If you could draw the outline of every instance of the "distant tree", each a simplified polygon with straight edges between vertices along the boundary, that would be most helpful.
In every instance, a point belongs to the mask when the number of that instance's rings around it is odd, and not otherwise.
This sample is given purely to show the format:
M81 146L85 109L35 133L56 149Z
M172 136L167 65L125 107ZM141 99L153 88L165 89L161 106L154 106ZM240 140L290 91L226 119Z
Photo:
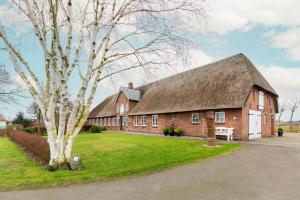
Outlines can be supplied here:
M10 75L7 71L3 65L0 65L0 102L3 106L3 104L7 104L16 103L16 98L20 96L20 92L24 91L23 90L22 88L16 86L17 84L11 79Z
M297 97L291 104L290 109L291 113L289 122L291 125L295 111L298 109L298 104L299 106L300 101Z
M25 127L29 126L30 122L31 123L29 119L27 119L24 115L24 113L20 112L19 113L18 112L16 116L13 120L12 123L15 124L19 124L24 126Z
M282 115L286 110L287 108L287 104L286 101L284 101L280 104L279 108L279 112L278 121L280 124Z
M40 109L37 103L34 102L31 104L30 105L27 110L28 110L28 114L29 112L37 121L38 134L40 134L40 126L42 118L41 110Z
M0 120L5 120L5 118L1 112L0 115Z

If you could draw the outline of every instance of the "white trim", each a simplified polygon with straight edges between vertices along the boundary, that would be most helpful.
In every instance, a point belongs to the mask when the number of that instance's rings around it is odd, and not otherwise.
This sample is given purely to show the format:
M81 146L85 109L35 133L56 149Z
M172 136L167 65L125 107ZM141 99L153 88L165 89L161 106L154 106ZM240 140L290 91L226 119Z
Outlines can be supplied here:
M158 127L158 115L152 115L152 127ZM154 123L155 122L157 123Z
M134 126L139 126L139 116L134 116Z
M146 115L142 115L144 116L141 116L141 126L146 127L147 125L147 119ZM144 119L144 120L143 121L143 119ZM145 123L144 124L144 122L145 122Z
M200 116L199 113L192 113L191 120L193 125L194 124L199 124L200 120ZM194 121L194 119L198 119L198 121ZM196 118L194 118L194 116L199 116Z
M225 123L226 121L226 116L224 111L220 111L222 112L215 112L215 123ZM217 115L222 114L223 114L224 119L221 121L219 116Z

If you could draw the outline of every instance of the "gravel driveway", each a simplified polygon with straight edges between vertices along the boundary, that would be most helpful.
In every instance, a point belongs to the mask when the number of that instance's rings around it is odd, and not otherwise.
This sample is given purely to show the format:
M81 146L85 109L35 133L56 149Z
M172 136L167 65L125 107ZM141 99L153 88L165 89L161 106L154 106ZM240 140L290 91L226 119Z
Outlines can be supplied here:
M76 200L113 200L117 199L124 200L166 200L170 199L175 200L189 199L234 200L246 199L267 200L295 200L300 199L300 134L288 134L281 138L266 138L254 141L248 142L246 148L231 154L197 163L183 166L150 175L137 177L110 182L97 184L91 184L57 188L26 191L16 191L4 193L0 193L0 200L6 200L18 199L27 200L36 200L40 199L47 200L69 199Z

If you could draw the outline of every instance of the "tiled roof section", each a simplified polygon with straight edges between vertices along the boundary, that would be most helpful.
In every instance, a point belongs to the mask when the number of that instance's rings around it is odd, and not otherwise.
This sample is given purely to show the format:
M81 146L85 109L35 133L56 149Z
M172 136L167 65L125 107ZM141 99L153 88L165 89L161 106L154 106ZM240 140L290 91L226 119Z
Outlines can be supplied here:
M134 89L130 89L126 87L120 87L120 91L124 91L123 92L129 100L139 101L141 96L141 91L139 90Z

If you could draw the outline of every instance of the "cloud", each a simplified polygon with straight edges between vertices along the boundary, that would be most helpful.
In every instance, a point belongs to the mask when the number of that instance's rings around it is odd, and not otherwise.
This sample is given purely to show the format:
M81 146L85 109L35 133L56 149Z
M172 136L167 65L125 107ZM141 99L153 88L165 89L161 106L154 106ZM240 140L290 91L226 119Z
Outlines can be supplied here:
M300 49L300 26L296 27L290 28L285 31L278 33L274 33L271 35L270 36L273 47L285 49L287 49L287 54L289 59L291 60L300 61L300 53L299 55Z
M205 31L210 32L214 32L220 34L225 34L237 29L246 31L250 29L256 25L260 25L268 27L277 26L290 27L300 25L300 5L298 0L288 0L284 1L280 0L262 0L258 1L248 0L243 0L242 2L239 0L216 0L211 2L207 9L207 14L208 14ZM193 24L199 25L196 20Z
M293 102L297 97L300 98L300 68L289 68L281 66L259 66L258 68L259 70L269 82L275 90L279 96L279 102ZM283 118L284 120L288 120L289 114L288 110L284 115ZM298 109L295 115L295 119L299 119L300 117L300 112Z

